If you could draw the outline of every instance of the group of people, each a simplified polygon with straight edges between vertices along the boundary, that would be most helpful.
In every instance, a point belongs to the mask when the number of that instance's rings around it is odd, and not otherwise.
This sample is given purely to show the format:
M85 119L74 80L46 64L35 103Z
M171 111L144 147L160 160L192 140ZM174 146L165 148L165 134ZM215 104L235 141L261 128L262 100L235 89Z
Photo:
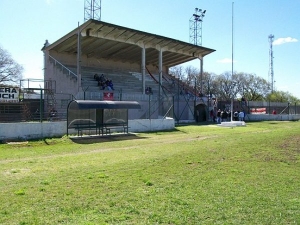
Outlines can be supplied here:
M215 115L213 110L210 111L210 117L212 118L213 122L217 122L219 125L222 122L226 122L231 120L231 111L223 110L221 112L220 108ZM235 111L232 116L233 121L244 121L245 115L244 111ZM217 119L217 121L214 120Z
M98 82L98 86L99 86L101 90L105 90L106 87L109 90L114 90L113 83L111 79L104 78L106 77L103 74L99 75L97 73L94 75L94 79Z
M233 115L233 120L236 121L244 121L245 116L245 112L243 111L235 111Z

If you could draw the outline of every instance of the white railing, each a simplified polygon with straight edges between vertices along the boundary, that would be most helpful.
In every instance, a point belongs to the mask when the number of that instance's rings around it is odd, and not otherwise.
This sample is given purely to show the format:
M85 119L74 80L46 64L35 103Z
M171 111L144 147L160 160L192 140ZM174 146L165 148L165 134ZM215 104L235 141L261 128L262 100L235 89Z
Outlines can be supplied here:
M53 57L50 55L49 54L49 59L50 57L51 61L52 59L55 66L59 66L63 69L61 70L66 70L69 76L73 77L77 79L77 74L76 74L72 71L57 60Z

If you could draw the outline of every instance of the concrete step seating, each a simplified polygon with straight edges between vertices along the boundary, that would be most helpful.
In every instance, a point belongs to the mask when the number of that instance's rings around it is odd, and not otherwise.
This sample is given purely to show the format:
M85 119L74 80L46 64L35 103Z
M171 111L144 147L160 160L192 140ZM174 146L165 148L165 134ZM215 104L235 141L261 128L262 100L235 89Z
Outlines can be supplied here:
M81 70L82 81L82 85L83 89L87 89L87 91L92 92L97 92L102 91L98 85L97 81L94 80L94 76L96 73L99 75L103 74L107 79L111 79L114 85L114 90L118 92L128 93L142 93L142 84L141 73L126 71L122 71L111 69L96 68L86 67L82 67ZM158 93L158 85L148 74L146 77L146 87L151 87L154 92ZM76 72L76 68L67 67Z
M114 85L114 91L117 92L128 93L136 93L140 94L142 91L142 74L138 72L128 71L123 71L112 69L106 68L102 68L82 67L81 70L82 81L82 85L83 89L89 92L97 92L102 91L98 84L94 79L94 75L97 73L99 75L104 74L105 77L112 80ZM157 82L155 82L159 80L159 74L152 74L155 80L146 72L145 81L145 87L151 87L154 94L158 93L158 89L159 87ZM178 88L174 88L177 83L172 82L172 77L169 75L165 75L163 78L163 84L169 91L173 92L173 94L177 93ZM69 69L75 73L77 72L77 68L73 66L68 66Z

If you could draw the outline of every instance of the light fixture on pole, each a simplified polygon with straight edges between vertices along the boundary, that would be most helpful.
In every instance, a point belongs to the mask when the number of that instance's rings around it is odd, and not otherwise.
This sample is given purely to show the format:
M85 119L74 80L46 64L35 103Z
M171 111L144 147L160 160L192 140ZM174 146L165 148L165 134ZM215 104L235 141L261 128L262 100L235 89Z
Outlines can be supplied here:
M195 12L190 19L190 43L193 43L191 44L202 46L202 24L204 16L205 16L206 10L198 9L200 8L195 8Z

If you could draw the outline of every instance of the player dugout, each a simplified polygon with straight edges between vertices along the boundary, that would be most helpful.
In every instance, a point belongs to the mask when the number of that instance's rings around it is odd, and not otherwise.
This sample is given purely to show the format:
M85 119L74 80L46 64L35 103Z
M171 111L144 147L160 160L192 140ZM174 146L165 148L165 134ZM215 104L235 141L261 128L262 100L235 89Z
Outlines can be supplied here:
M111 126L118 126L121 124L128 129L128 109L140 109L141 107L139 103L135 101L108 101L78 100L74 100L69 103L67 111L67 133L69 129L97 129L101 130L103 135L103 127Z

